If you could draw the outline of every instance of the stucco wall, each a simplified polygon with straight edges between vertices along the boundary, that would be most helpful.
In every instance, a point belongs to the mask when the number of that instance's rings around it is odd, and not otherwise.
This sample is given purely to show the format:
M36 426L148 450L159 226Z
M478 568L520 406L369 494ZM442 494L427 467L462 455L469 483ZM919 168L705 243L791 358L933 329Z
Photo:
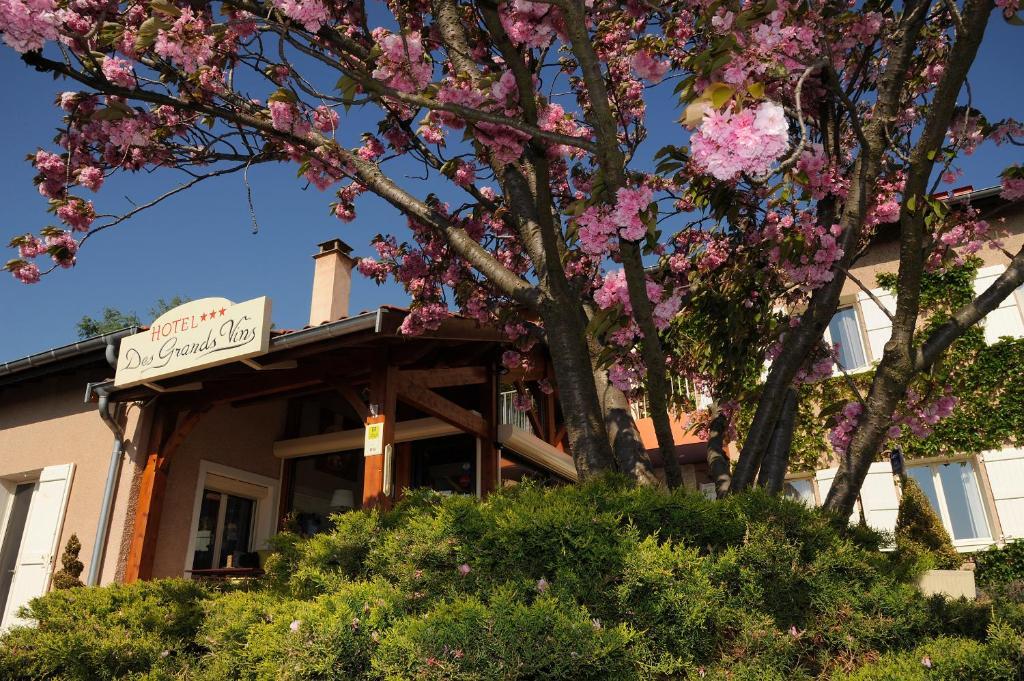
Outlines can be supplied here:
M48 466L72 463L76 465L60 541L60 551L73 533L78 535L82 545L80 557L88 574L113 441L112 433L99 416L96 404L83 402L86 383L104 378L84 371L47 377L0 391L0 477L17 482ZM117 572L121 539L125 522L125 506L132 485L131 464L127 463L122 469L103 568L100 575L101 583L113 581ZM132 404L125 412L126 451L131 455L145 425L140 419L140 409Z
M898 272L899 244L895 240L875 245L851 269L851 273L867 287L874 289L878 287L876 278L878 274ZM1002 240L1004 249L1010 253L1016 254L1024 244L1024 213L1018 210L1014 213L1006 213L1004 224L992 219L992 224L1007 232L1007 236ZM1009 260L1003 252L986 247L976 254L984 261L984 266L1008 264ZM860 291L859 286L848 278L841 293L843 302L850 302Z
M169 470L153 564L153 577L181 576L185 567L200 460L206 460L276 479L280 477L281 461L272 455L273 442L282 437L287 404L282 400L236 408L226 405L217 407L206 413L174 454Z

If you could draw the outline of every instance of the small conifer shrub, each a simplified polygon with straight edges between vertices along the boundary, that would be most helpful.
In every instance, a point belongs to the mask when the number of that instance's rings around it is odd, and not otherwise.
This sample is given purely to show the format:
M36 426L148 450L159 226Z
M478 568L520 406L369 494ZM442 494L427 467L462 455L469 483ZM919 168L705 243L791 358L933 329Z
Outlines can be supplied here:
M83 564L78 558L81 548L81 544L76 534L72 534L65 546L64 551L61 557L62 568L53 575L53 587L57 589L69 589L85 586L79 578L84 568Z
M900 503L895 531L896 547L898 553L917 559L922 569L956 569L961 565L962 561L939 517L932 508L928 499L920 487L912 478L906 477L902 483L902 498Z

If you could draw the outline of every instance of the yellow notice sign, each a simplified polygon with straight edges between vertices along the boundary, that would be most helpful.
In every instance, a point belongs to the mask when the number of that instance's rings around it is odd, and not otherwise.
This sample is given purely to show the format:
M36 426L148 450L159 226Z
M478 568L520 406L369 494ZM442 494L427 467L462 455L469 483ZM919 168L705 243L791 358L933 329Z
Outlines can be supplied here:
M367 418L364 445L364 456L372 456L382 454L384 450L383 441L384 437L384 417L378 416Z

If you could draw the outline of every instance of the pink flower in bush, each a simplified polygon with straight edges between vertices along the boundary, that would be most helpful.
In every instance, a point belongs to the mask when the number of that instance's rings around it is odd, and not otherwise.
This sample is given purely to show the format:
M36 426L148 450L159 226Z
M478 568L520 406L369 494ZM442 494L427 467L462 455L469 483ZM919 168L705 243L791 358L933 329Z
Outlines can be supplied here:
M459 574L464 577L468 575L471 571L470 565L464 563L457 568Z

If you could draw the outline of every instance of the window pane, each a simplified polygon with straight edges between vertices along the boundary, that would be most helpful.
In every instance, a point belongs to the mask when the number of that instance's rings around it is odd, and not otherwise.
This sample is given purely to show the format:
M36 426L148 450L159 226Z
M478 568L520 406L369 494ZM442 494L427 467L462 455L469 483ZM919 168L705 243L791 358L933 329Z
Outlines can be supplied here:
M866 366L867 362L862 342L858 319L854 308L846 308L838 311L828 326L833 345L838 345L838 362L841 368L849 370Z
M226 567L228 555L232 557L232 566L238 567L242 564L244 554L249 553L250 543L250 535L255 504L253 500L230 495L226 495L226 507L218 567Z
M978 484L972 465L965 462L938 465L938 469L950 518L953 540L962 540L989 537L990 533Z
M362 499L361 470L363 462L362 450L306 457L294 462L292 492L289 508L299 532L305 536L310 536L329 528L329 515L354 509Z
M927 497L935 513L941 518L941 513L937 493L933 479L933 472L931 466L918 466L907 468L907 474L916 481Z
M221 493L209 490L204 490L195 542L195 548L193 560L193 569L209 569L213 567L213 557L221 497Z
M428 488L444 493L476 494L476 440L471 436L458 435L417 441L412 443L412 488Z
M544 486L558 486L564 484L563 480L555 474L532 463L522 457L503 450L500 455L500 462L501 482L503 487L512 487L524 481L532 481Z
M815 503L812 482L808 479L794 479L785 481L784 494L788 498L801 502L809 507L814 507Z

